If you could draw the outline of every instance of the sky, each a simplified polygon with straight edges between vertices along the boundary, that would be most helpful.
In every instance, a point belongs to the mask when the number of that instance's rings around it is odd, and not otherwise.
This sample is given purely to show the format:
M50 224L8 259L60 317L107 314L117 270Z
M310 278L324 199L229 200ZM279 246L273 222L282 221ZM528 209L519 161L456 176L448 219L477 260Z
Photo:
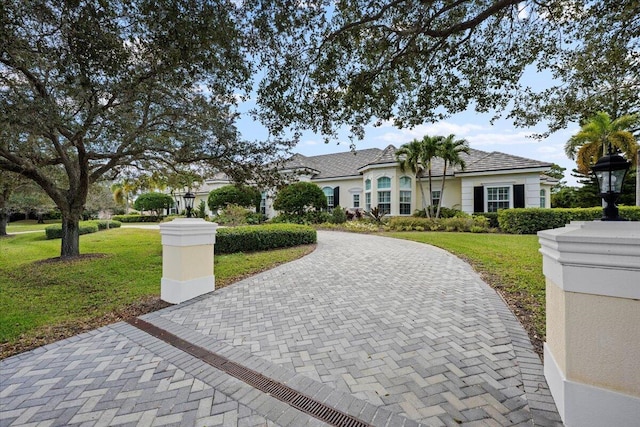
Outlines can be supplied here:
M575 161L569 159L564 152L564 146L568 139L579 130L578 124L574 124L563 130L554 133L545 139L539 140L531 137L532 134L539 133L547 130L544 125L528 128L516 128L511 121L500 119L491 123L492 113L481 114L474 111L468 111L451 116L444 121L419 125L411 129L397 129L390 123L385 123L379 127L368 126L363 140L356 140L356 149L378 148L382 149L391 144L397 147L414 139L420 139L426 135L434 136L454 134L457 139L466 139L471 148L489 152L496 151L541 161L555 163L565 168L565 179L568 185L577 185L577 180L569 174L575 166ZM350 151L350 142L346 136L348 132L344 131L345 138L341 141L325 143L321 135L305 133L291 152L309 156ZM258 124L248 119L242 119L239 123L239 129L245 139L259 139L265 137L266 131Z

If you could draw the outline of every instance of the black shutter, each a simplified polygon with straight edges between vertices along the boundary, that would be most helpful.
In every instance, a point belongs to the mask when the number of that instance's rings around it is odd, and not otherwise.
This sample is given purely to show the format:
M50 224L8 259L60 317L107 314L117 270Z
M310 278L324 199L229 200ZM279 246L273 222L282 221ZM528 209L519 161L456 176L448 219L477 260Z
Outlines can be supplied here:
M480 213L484 212L484 187L482 186L476 186L478 187L474 187L474 212L476 213Z
M524 208L525 206L525 185L523 184L513 185L514 197L514 208Z
M334 207L336 207L340 205L339 194L339 186L337 186L333 189L334 201Z

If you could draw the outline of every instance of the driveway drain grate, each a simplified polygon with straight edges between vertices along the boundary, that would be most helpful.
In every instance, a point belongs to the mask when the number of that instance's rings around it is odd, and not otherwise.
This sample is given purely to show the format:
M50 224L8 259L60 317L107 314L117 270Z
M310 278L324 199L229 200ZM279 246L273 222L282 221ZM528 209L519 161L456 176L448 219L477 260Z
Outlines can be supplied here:
M367 423L324 404L293 389L279 382L241 365L225 357L193 344L167 331L141 319L136 318L127 320L129 324L197 358L218 369L287 404L320 420L337 427L371 427Z

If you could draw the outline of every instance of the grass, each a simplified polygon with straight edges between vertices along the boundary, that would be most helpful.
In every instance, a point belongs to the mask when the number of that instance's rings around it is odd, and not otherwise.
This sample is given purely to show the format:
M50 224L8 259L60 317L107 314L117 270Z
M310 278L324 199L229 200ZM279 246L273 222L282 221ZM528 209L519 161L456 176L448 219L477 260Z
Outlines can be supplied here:
M496 289L503 297L517 316L529 334L536 351L540 352L545 338L545 280L542 270L542 256L538 251L539 243L536 235L486 234L434 232L390 232L383 235L434 245L446 250L468 261L487 283Z
M62 220L45 220L45 224L38 224L36 220L19 220L21 221L10 222L7 226L7 233L11 234L12 233L28 231L37 231L42 230L44 231L45 227L51 224L60 223Z
M81 236L81 252L92 256L64 262L48 260L59 256L60 240L45 240L44 233L30 233L0 239L0 311L2 318L0 326L0 358L76 333L94 327L121 319L133 305L148 304L151 299L158 300L162 270L162 250L159 231L155 230L133 229L114 229ZM300 257L310 252L312 245L265 252L216 256L215 263L216 287L225 286L252 274Z

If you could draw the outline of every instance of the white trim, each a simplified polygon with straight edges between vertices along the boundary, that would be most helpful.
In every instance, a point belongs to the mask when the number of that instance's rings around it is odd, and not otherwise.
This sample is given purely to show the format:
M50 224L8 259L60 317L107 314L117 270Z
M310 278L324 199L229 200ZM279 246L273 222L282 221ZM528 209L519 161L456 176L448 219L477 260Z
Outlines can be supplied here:
M173 279L163 277L161 280L161 300L174 304L178 304L201 295L211 292L215 290L215 279L214 275L211 275L184 281L180 281Z
M546 277L564 291L625 298L640 299L640 224L632 222L610 222L593 221L589 222L574 222L562 228L538 232L541 252L544 258L543 271Z
M545 342L544 349L544 374L557 407L564 424L568 427L630 426L636 425L640 419L640 398L620 393L607 389L567 380Z
M516 174L522 174L538 172L544 172L549 170L549 167L537 167L535 168L518 168L512 169L494 170L480 171L476 172L458 171L454 171L454 176L468 178L466 177L483 176L497 175Z
M187 246L210 245L215 244L215 237L218 224L206 221L200 218L176 218L170 222L159 224L162 245L182 247Z

